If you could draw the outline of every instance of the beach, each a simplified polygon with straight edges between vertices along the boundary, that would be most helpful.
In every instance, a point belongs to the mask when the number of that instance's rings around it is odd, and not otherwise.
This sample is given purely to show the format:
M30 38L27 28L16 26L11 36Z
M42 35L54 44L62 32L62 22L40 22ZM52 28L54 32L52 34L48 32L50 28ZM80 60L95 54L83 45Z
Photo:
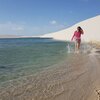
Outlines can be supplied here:
M46 68L38 73L26 77L20 78L16 80L11 81L5 84L8 84L6 85L4 84L2 88L0 90L0 100L99 100L99 96L97 93L100 89L100 77L99 79L100 73L100 48L94 45L90 52L85 53L73 54L69 54L69 56L64 60L58 64L54 64L53 67L49 68L51 67Z
M0 100L100 100L100 0L41 0L0 0L0 14L1 12L0 19Z

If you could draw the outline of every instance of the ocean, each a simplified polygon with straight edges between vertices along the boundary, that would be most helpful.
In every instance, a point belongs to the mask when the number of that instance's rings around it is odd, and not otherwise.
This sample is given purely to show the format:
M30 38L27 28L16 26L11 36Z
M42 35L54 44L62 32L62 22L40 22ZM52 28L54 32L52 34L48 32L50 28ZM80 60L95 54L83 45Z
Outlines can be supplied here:
M68 43L69 42L64 42L51 39L33 38L17 38L15 39L0 39L0 85L11 80L13 80L26 76L32 75L39 72L44 69L48 67L50 67L54 65L55 64L59 63L64 60L67 56L68 52L67 54L68 48L66 48L66 46Z

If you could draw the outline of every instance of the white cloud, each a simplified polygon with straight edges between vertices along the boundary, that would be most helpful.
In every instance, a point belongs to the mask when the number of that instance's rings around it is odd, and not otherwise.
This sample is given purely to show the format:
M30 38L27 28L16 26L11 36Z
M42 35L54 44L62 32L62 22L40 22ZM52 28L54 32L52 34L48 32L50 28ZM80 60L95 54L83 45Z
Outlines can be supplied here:
M12 30L17 31L23 31L25 29L22 27L13 27Z
M56 20L52 20L51 22L50 20L50 24L54 26L48 26L56 29L61 29L66 27L64 26L66 25L58 23Z
M57 24L57 21L53 20L49 22L51 23L50 24L54 25Z
M13 23L9 21L10 22L2 23L0 25L0 34L18 34L23 32L24 30L24 25Z
M66 26L62 24L57 23L57 21L53 20L49 23L52 23L48 25L44 25L40 27L41 26L32 26L25 24L22 23L18 24L18 22L16 23L11 22L11 21L4 23L0 23L0 34L4 34L15 35L28 35L26 36L34 35L45 34L51 32L53 32L64 29Z

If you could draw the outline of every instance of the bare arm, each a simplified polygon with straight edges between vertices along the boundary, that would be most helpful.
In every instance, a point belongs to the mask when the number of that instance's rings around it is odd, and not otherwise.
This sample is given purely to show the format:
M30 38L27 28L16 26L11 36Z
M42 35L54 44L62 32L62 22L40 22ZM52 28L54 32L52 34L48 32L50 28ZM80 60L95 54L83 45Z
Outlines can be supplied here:
M75 35L75 31L71 39L72 42Z

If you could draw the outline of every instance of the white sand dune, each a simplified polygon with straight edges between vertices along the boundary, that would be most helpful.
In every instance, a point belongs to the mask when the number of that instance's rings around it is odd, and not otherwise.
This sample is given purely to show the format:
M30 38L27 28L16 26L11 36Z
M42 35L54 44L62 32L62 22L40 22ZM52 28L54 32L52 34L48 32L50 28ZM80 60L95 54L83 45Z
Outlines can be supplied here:
M73 26L64 30L63 30L53 33L46 34L40 37L49 37L60 40L71 40L71 38L73 34L77 27L77 26L81 26L83 28L84 32L84 36L81 38L85 41L100 41L100 15L97 16L92 18L91 18L76 24Z

